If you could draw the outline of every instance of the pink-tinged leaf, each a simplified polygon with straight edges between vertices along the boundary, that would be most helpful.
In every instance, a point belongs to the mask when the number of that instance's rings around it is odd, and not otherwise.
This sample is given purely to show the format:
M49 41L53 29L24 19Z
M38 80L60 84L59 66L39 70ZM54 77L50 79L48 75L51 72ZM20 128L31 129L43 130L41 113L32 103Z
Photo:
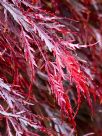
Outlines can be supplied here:
M34 30L36 33L37 31L42 41L44 41L49 50L49 51L53 51L51 50L55 47L54 46L51 41L51 39L40 27L35 24L34 26Z
M34 74L36 73L34 72L35 70L34 70L35 68L34 67L37 67L37 65L34 59L34 55L33 55L34 54L34 50L31 48L26 36L27 36L26 33L23 30L21 36L22 37L22 44L24 49L24 54L27 62L28 62L28 72L30 72L30 73L27 74L30 76L32 81L34 80ZM30 71L31 71L31 72Z
M50 70L51 65L50 62L47 62L46 68L48 75L49 79L49 83L51 86L52 93L54 94L59 106L60 106L61 110L65 112L68 116L68 117L72 123L75 128L75 123L73 119L73 115L72 117L73 112L70 102L70 101L67 95L65 94L62 82L62 80L61 76L60 76L55 68L52 69L54 69L53 74L55 75L50 74L50 72L51 68Z

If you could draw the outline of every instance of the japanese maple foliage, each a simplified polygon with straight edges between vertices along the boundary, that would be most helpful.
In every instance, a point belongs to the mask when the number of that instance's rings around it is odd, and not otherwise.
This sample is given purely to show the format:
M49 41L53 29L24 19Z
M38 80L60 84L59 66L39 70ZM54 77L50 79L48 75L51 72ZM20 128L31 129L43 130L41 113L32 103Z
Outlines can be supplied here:
M2 128L1 135L10 136L37 136L41 135L58 136L62 135L69 136L74 135L73 131L76 127L75 119L78 112L83 101L86 101L93 115L94 113L93 103L102 103L102 40L102 4L101 0L48 0L0 0L0 124L2 124Z

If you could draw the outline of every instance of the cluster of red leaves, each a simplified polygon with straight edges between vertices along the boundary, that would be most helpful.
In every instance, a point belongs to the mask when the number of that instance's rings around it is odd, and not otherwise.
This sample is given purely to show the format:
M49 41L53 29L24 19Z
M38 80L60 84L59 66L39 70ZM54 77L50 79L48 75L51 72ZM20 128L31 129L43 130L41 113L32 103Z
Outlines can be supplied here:
M6 131L1 132L2 135L15 136L23 136L54 135L60 135L65 134L66 136L70 133L71 129L66 123L67 118L72 124L75 128L75 122L74 120L78 111L81 103L85 98L93 113L93 105L92 101L98 98L98 102L102 103L102 82L102 68L101 64L102 60L101 56L102 54L102 29L101 25L102 21L101 6L102 3L99 1L91 0L52 0L48 1L44 0L0 0L0 121L3 121L6 126ZM63 127L59 125L61 125L61 118L59 112L60 112L60 108L63 116ZM93 22L97 20L97 22Z

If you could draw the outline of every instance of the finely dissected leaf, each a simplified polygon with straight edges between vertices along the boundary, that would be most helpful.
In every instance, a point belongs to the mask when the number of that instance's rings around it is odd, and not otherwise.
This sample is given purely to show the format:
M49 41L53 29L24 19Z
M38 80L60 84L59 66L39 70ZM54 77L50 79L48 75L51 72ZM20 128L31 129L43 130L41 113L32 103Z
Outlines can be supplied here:
M74 135L74 129L76 124L75 119L82 104L86 100L92 112L93 112L93 102L98 102L102 103L102 65L101 67L102 59L102 46L101 48L102 40L102 14L101 10L102 4L100 0L96 2L87 0L49 0L51 1L43 0L0 0L0 124L2 124L3 131L0 135L32 136L47 135L51 136L70 135Z

